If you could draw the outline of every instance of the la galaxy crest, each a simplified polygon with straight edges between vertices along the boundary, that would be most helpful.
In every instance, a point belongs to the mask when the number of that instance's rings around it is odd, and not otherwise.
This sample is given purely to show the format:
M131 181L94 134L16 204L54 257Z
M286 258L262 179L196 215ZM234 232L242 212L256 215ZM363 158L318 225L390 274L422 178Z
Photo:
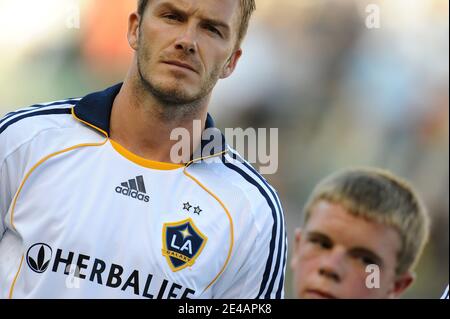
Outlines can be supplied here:
M206 244L207 238L195 225L192 219L191 218L179 222L169 223L165 223L163 226L163 244L162 253L166 258L166 259L173 272L179 271L187 267L191 267L200 254Z

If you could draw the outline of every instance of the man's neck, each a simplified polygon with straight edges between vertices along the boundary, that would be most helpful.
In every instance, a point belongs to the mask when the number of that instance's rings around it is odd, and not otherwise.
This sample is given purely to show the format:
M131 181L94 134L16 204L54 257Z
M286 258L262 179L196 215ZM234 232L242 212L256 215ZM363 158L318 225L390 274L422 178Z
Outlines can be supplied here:
M201 142L201 136L194 135L194 120L201 120L203 131L207 115L207 101L195 108L179 106L169 106L161 105L151 94L135 83L128 77L125 81L119 93L114 100L110 123L110 138L115 141L131 152L145 159L161 162L174 163L170 155L172 147L180 141L174 140L170 140L171 132L177 128L183 128L189 132L190 140L190 149L191 153ZM192 154L182 154L187 159ZM186 109L191 110L186 113Z

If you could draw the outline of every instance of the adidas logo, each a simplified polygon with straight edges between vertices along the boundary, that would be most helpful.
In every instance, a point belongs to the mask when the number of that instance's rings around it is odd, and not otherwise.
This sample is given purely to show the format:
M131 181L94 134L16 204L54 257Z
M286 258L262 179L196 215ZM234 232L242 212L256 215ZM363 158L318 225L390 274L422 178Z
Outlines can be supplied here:
M131 179L126 182L121 183L121 186L116 187L115 190L116 192L125 196L128 196L135 199L146 202L149 202L149 197L150 196L146 195L146 190L144 182L143 176L137 176L136 178L132 179Z

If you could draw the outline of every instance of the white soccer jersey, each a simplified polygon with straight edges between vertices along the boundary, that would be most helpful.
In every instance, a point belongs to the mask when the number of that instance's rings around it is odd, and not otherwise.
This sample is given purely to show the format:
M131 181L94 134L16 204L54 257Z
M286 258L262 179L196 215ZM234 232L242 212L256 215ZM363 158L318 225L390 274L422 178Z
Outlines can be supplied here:
M283 298L287 245L283 212L277 193L254 169L227 146L209 157L201 158L185 165L176 165L145 160L131 153L109 138L109 120L114 99L121 88L121 83L102 92L94 93L82 98L34 106L7 114L0 123L0 297L5 298ZM208 115L207 128L213 128L212 119Z

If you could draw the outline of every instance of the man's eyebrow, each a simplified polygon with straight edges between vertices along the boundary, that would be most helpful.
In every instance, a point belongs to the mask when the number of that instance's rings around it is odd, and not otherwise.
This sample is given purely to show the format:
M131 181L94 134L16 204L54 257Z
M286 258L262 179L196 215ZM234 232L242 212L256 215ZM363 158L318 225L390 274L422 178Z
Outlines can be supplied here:
M187 14L183 11L183 10L179 8L175 5L173 3L167 2L163 2L159 4L158 4L155 9L156 11L160 11L164 9L167 9L172 11L178 14L185 15Z
M172 11L184 17L187 16L187 13L172 3L168 2L161 2L156 8L156 10L161 11L159 10L167 9ZM217 19L202 17L201 19L203 23L206 23L216 27L223 28L225 32L229 32L231 28L228 24L224 22Z
M381 268L383 265L383 259L371 250L367 248L363 247L354 247L350 250L353 255L365 255L374 260L375 264L379 265Z
M203 22L211 25L216 27L220 27L224 29L224 30L228 32L230 30L230 26L226 23L215 19L207 18L202 18L202 20Z

